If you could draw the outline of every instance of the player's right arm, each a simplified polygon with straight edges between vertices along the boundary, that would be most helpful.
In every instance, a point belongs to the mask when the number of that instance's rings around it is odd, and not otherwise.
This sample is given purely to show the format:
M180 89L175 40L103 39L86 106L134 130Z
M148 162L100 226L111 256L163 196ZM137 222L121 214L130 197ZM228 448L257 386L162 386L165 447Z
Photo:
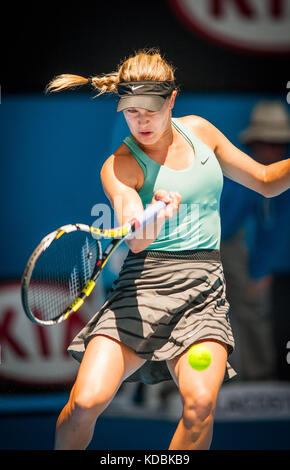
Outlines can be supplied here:
M144 210L141 198L137 191L142 187L144 179L143 171L133 156L128 151L127 147L123 144L117 151L106 160L101 169L101 179L104 191L109 200L114 211L119 225L123 225L140 213ZM165 191L158 191L154 194L153 203L158 200L162 200L168 204L167 207L158 214L156 221L149 225L144 229L142 234L127 241L130 249L135 253L142 251L150 245L158 235L163 224L166 219L172 217L178 209L179 205L181 199L179 195L169 194Z

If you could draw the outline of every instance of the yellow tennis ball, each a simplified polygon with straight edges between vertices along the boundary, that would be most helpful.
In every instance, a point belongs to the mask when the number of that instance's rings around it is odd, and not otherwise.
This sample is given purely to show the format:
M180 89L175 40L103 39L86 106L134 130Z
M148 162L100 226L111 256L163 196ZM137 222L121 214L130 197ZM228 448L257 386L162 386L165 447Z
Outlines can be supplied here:
M188 361L192 368L199 371L205 370L211 363L212 359L212 356L210 351L207 347L202 344L196 344L192 346L191 346L188 352Z

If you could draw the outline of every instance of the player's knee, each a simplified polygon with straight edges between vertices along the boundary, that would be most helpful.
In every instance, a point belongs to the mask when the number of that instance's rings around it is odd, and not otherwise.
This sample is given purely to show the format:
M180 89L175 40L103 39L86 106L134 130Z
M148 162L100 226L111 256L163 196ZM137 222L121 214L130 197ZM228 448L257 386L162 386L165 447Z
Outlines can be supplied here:
M106 393L101 391L96 391L93 393L87 390L83 390L74 396L70 403L70 407L71 415L73 419L76 423L80 425L83 423L89 423L97 419L100 414L102 413L109 403L111 397Z
M203 424L209 420L213 418L213 416L215 405L215 401L211 393L205 390L193 393L189 392L183 395L183 419L186 427L190 428L194 426L199 426Z

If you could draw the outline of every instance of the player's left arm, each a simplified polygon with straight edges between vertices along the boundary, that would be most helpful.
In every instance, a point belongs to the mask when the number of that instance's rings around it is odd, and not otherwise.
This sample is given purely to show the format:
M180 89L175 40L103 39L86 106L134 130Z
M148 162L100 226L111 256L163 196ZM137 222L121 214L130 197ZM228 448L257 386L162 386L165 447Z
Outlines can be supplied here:
M236 147L212 124L203 118L200 118L192 121L197 133L213 150L220 163L223 173L228 178L261 194L266 197L272 197L276 196L290 188L290 158L268 165L263 165Z

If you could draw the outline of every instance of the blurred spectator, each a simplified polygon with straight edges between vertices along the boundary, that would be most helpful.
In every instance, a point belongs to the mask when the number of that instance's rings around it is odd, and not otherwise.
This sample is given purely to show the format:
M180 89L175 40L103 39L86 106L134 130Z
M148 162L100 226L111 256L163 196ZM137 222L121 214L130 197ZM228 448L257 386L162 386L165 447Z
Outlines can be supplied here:
M231 316L236 342L236 351L233 355L233 366L237 368L241 380L251 380L290 379L290 365L286 362L287 351L286 346L290 338L290 319L289 298L290 276L290 190L274 198L266 198L226 179L221 202L222 224L222 243L221 248L227 286L227 293L231 306ZM286 107L282 103L275 101L264 101L257 104L252 111L250 126L239 135L242 143L248 146L247 152L258 161L267 165L286 157L287 145L290 141L290 124Z

